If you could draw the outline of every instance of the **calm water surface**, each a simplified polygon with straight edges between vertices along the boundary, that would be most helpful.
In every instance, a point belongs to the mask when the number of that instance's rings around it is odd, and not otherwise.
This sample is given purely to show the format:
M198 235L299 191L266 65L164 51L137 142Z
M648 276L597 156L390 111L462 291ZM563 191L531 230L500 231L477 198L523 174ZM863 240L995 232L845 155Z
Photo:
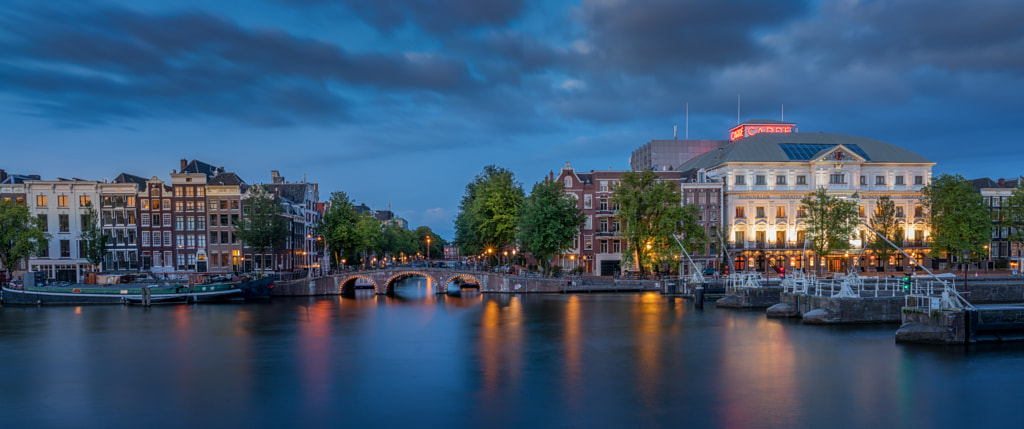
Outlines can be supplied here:
M817 327L766 318L762 312L694 308L691 302L655 294L482 296L473 290L437 297L423 281L407 281L392 298L361 291L355 297L277 298L265 303L156 307L1 307L0 312L0 423L4 427L711 427L734 428L765 427L1021 427L1024 417L1024 346L926 347L893 344L895 326Z

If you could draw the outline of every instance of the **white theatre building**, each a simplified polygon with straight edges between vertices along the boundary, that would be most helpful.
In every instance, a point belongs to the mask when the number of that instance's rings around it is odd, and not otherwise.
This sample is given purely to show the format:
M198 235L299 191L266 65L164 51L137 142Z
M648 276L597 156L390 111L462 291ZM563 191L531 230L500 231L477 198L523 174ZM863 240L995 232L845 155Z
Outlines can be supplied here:
M827 258L810 256L805 260L803 255L805 226L800 200L819 187L824 187L833 195L857 201L862 221L868 222L875 209L878 198L887 194L896 204L898 217L903 227L903 249L923 262L927 256L926 240L928 228L920 200L922 188L929 183L934 163L911 151L882 141L842 134L794 132L789 132L734 133L735 139L688 161L676 168L686 176L691 172L702 181L721 183L723 188L722 229L729 243L730 255L737 270L767 271L782 266L792 269L811 268L819 264L828 264L829 271L844 271L852 264L871 235L862 224L852 238L855 248L846 254L832 255ZM867 250L858 264L865 272L874 272L884 264ZM900 256L890 258L890 271L911 268L911 262ZM759 121L749 121L736 128L758 125Z

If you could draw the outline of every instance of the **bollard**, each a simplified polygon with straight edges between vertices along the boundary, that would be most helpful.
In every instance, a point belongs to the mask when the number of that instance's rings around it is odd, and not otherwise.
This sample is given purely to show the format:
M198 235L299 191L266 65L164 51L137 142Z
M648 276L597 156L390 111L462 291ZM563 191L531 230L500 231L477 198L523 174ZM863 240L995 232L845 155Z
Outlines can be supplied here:
M703 286L697 286L695 289L695 308L703 308L704 296L704 292L705 290Z

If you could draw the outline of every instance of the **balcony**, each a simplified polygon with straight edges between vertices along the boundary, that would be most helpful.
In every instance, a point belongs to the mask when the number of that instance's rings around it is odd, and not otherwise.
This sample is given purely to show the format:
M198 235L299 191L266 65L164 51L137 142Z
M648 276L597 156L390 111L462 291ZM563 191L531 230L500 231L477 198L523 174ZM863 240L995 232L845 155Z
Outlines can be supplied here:
M924 240L903 240L903 248L922 248L927 247L927 242Z

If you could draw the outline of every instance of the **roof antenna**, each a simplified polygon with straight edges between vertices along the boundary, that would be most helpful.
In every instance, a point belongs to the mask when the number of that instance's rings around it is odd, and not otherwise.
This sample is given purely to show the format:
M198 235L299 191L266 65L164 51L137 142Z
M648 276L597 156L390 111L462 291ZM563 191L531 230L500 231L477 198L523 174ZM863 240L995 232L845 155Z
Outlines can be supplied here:
M740 122L740 114L741 100L740 93L738 93L737 96L737 124L741 123Z
M781 121L784 122L784 104L781 104Z

